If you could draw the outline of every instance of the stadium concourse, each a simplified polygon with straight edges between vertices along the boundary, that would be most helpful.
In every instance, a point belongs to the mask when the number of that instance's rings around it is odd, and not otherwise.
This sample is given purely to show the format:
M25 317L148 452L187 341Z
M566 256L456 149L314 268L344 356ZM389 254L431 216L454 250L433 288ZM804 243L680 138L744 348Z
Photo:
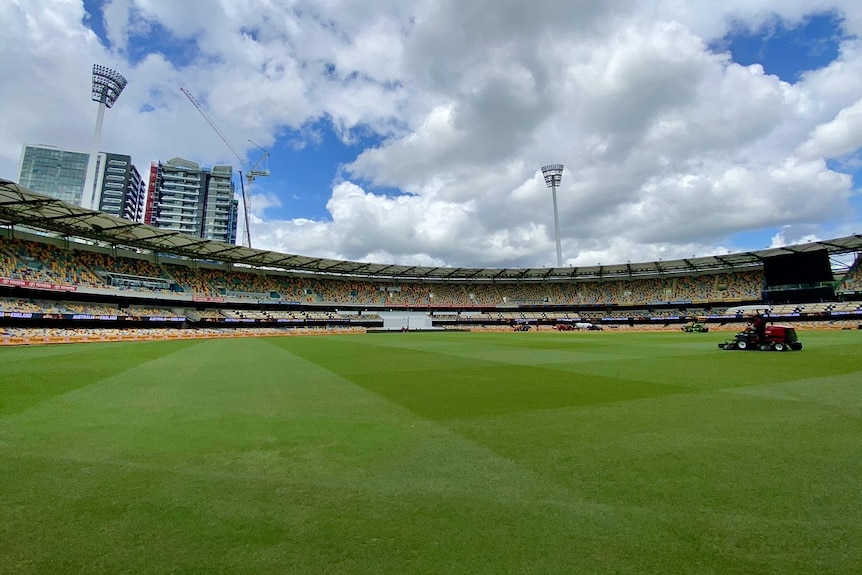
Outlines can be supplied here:
M773 318L790 318L813 327L857 328L862 317L862 235L745 253L670 261L572 268L449 268L409 266L330 260L251 249L168 232L74 206L30 192L10 182L0 180L0 344L132 339L210 337L393 330L410 331L413 323L397 323L397 317L423 317L422 329L506 329L515 322L550 328L562 322L586 321L618 329L678 329L682 323L696 319L710 324L711 329L736 329L755 310L766 310ZM814 285L770 287L765 267L781 258L822 254L831 260L834 278Z

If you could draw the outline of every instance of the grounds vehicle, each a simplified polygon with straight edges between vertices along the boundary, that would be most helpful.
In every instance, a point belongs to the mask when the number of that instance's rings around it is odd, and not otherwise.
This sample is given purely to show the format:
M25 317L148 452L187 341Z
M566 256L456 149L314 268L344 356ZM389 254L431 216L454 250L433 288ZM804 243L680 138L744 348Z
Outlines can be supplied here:
M801 350L803 345L798 339L795 328L783 325L770 325L765 328L765 337L760 339L754 329L748 328L736 334L735 338L718 344L719 349L732 350L749 350L774 351Z
M682 331L690 333L694 332L701 333L706 333L710 330L708 327L699 322L690 322L681 327Z
M579 331L583 329L589 331L602 331L603 327L599 325L588 322L577 322L573 323L560 323L555 325L555 329L562 331L571 331L575 330Z

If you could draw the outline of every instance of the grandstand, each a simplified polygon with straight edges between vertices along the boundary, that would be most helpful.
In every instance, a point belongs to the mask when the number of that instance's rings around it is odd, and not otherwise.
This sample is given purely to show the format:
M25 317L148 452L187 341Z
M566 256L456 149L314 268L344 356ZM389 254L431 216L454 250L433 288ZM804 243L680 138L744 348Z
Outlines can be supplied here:
M857 235L831 240L750 252L665 261L566 268L454 268L396 265L324 259L259 250L167 232L74 206L33 193L13 183L0 180L0 334L23 329L74 329L243 330L244 335L258 330L384 329L388 317L421 313L435 329L507 326L520 320L550 327L561 320L583 320L621 327L674 325L696 318L716 324L742 323L754 308L797 321L858 321L862 316L862 270L859 257L862 237ZM764 264L779 256L823 254L835 263L853 261L835 268L834 282L817 286L817 294L829 293L831 297L817 301L770 301L770 293L801 293L798 288L768 292Z

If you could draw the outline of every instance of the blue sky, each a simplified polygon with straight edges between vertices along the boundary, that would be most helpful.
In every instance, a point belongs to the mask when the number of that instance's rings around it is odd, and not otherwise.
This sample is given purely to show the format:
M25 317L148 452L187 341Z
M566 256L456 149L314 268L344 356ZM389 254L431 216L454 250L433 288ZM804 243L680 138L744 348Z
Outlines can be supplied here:
M301 130L284 129L271 148L269 164L273 176L256 184L270 190L284 190L279 195L283 205L272 208L272 215L282 218L328 219L326 205L333 182L341 178L342 166L353 161L361 151L379 145L382 138L370 132L359 133L355 140L346 143L338 137L329 118L325 117L304 125ZM734 61L742 65L760 64L767 74L774 74L787 83L795 83L805 71L820 69L836 59L842 37L841 20L835 13L820 13L807 18L795 26L778 20L766 23L755 29L739 26L711 45L713 50L729 53ZM152 25L146 33L131 37L128 47L131 63L139 62L148 54L160 52L177 67L187 66L199 55L194 39L177 39L162 25ZM777 228L772 228L753 232L743 232L735 236L747 243L768 245ZM111 46L101 19L95 16L86 23L107 47ZM259 152L242 141L231 144L248 150L247 158L254 164L260 156ZM395 189L375 186L360 177L358 182L378 192L391 195L400 193ZM99 15L103 2L96 0L84 0L88 13Z
M838 58L840 41L846 36L843 31L841 18L835 13L818 13L807 18L802 22L794 25L781 21L767 23L756 29L740 27L713 44L713 48L729 52L735 62L744 65L761 64L767 74L773 74L791 84L797 82L805 71L820 69Z
M357 137L355 141L345 142L338 137L329 119L322 119L307 125L304 131L315 133L313 138L293 130L277 140L271 151L270 164L272 175L266 182L267 189L287 191L281 197L283 205L273 211L275 217L285 218L298 217L313 219L329 219L326 206L333 183L342 178L342 166L352 162L365 149L380 145L381 138L368 134ZM374 187L378 193L396 195L400 192L391 188ZM357 182L373 188L365 179L358 178ZM257 152L252 151L251 158Z
M311 0L251 1L241 9L229 0L125 0L66 2L32 0L25 11L16 5L0 6L11 31L0 43L0 73L19 78L20 90L2 95L7 113L0 131L0 176L14 178L21 143L46 143L82 150L88 146L96 110L86 98L90 64L116 66L130 81L125 93L106 118L101 147L130 155L142 171L153 161L180 156L203 163L238 162L178 89L187 87L233 144L254 163L261 154L249 139L269 149L271 177L255 181L252 237L256 246L291 253L398 263L491 267L553 265L555 252L550 198L538 168L559 161L567 166L559 192L563 253L568 265L707 255L860 232L859 148L862 143L862 9L849 0L823 0L814 11L806 0L740 0L645 4L620 0L584 5L548 0L530 8L518 0L421 0L317 3ZM556 14L554 19L534 19L534 9Z
M840 41L845 38L841 18L833 12L815 14L794 25L779 20L766 23L755 29L738 27L711 46L714 50L728 52L734 61L745 66L757 64L762 66L765 73L773 75L790 84L796 83L805 72L823 68L838 57ZM780 227L769 227L761 229L733 234L733 240L740 245L746 245L755 250L758 246L769 247L775 234L780 233ZM861 171L857 170L850 172L857 188ZM858 198L854 203L856 209L862 211L862 202Z
M351 162L365 149L379 145L383 138L368 130L358 130L351 141L346 142L338 136L329 117L323 117L308 122L297 128L281 128L273 145L269 147L270 156L268 160L271 176L256 181L254 185L266 190L277 190L281 205L270 207L270 215L277 218L305 218L317 220L330 218L326 206L333 183L342 177L342 166ZM160 53L177 68L188 66L201 56L195 39L178 37L160 23L148 24L142 33L131 35L127 47L128 63L132 65L139 63L152 53ZM113 48L101 15L105 2L101 0L84 0L85 11L94 16L86 19L85 26L92 30L107 48ZM230 141L236 149L245 154L245 159L254 166L263 154L246 140ZM399 190L382 186L373 186L361 177L358 182L373 188L376 192L388 195L399 195ZM222 122L208 107L206 112L221 130ZM192 116L197 113L190 105L185 112ZM238 172L235 178L236 187L240 189ZM214 131L211 137L219 138ZM159 160L169 159L161 156Z

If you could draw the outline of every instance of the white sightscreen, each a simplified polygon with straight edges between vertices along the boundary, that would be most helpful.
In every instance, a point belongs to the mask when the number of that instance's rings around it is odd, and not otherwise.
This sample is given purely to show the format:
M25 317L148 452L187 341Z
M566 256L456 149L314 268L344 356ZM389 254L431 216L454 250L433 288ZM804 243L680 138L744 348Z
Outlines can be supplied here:
M421 312L378 312L378 315L384 320L383 329L390 330L401 330L405 328L412 330L417 330L432 329L432 319L427 313Z

